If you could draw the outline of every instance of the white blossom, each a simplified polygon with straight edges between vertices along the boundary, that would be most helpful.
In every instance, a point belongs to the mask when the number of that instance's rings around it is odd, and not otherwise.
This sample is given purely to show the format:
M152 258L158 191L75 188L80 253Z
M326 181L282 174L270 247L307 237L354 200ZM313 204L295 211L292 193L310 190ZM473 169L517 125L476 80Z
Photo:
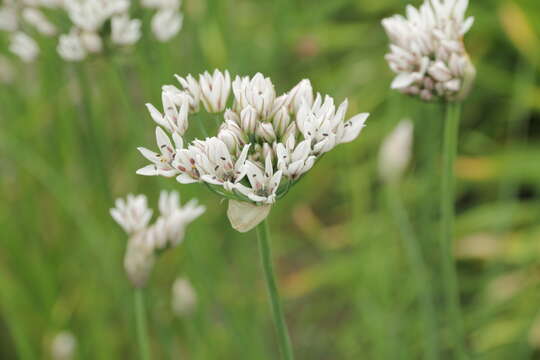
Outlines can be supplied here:
M67 61L80 61L84 59L87 55L87 51L80 36L77 31L72 30L70 33L61 35L59 38L59 42L57 47L57 51L62 58Z
M48 36L52 36L56 34L56 27L46 18L42 12L35 8L27 7L22 12L22 17L25 21L33 26L41 33Z
M141 35L141 28L142 22L138 19L130 19L126 13L122 15L118 15L113 17L111 23L112 33L111 37L113 42L118 45L131 45L135 43L140 39Z
M378 162L379 168L379 174L382 179L387 182L394 182L400 179L405 171L411 157L413 138L413 123L409 119L405 120L402 120L390 134L386 137L381 146Z
M71 332L67 331L63 331L56 334L53 339L51 345L51 358L54 360L69 360L74 359L76 351L77 345L77 340Z
M237 76L231 84L229 72L215 70L212 74L206 72L197 78L191 75L184 77L176 76L182 89L172 85L163 86L162 91L163 114L151 105L147 105L152 119L165 130L156 130L159 153L139 147L140 152L152 163L137 171L141 175L175 177L181 184L204 183L211 190L229 199L228 215L233 227L239 231L246 231L255 226L267 216L272 205L289 191L299 179L313 167L318 158L338 145L354 140L360 133L368 117L368 113L360 113L346 120L348 105L347 99L336 108L333 98L328 95L314 94L309 80L303 80L289 91L278 96L271 80L258 72L253 78ZM189 115L199 111L200 101L208 114L221 113L222 121L218 128L217 135L184 143L182 138L189 129ZM232 87L234 102L228 107L228 98ZM173 135L174 147L165 131ZM206 121L200 116L195 121Z
M206 110L210 113L215 113L222 112L226 106L231 87L231 81L229 71L222 72L216 69L212 75L210 73L206 72L199 77L199 84L201 91L201 99Z
M391 69L396 75L392 83L391 87L403 93L418 96L423 100L430 101L441 98L450 101L461 100L468 92L475 75L475 70L463 45L463 37L470 29L474 21L472 17L465 18L465 14L468 4L468 0L425 0L418 10L410 5L406 8L407 16L395 15L381 21L391 42L389 54L385 55Z
M15 32L11 37L9 48L11 52L17 55L22 60L27 63L31 62L35 60L39 53L39 48L35 40L30 37L26 34L22 32Z
M197 303L197 295L191 283L187 278L179 277L174 281L172 288L172 299L171 303L174 314L181 317L191 314L195 310Z
M125 230L129 237L124 260L124 265L127 275L134 286L141 287L146 284L154 264L158 252L170 247L178 246L184 239L187 226L204 213L205 207L198 205L197 200L192 200L181 207L179 193L162 191L159 200L159 215L153 224L149 224L153 212L147 206L147 198L143 195L134 196L130 195L125 199L116 199L116 208L110 209L111 217Z
M110 210L111 215L116 222L123 228L126 233L131 234L136 233L147 226L152 216L152 210L149 209L147 205L147 200L146 196L142 195L135 196L131 194L129 194L126 199L118 198L115 203L116 207Z
M174 9L162 9L157 12L152 19L152 30L155 36L159 41L163 42L167 42L173 37L181 30L183 22L183 14Z

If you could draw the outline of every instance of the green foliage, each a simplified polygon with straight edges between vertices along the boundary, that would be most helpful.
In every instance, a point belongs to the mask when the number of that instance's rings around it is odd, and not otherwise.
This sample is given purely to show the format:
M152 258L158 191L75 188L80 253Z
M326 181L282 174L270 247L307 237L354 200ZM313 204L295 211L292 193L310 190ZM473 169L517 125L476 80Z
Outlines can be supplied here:
M349 99L351 112L371 111L367 127L356 142L341 146L329 154L273 208L270 218L276 267L296 359L422 359L424 336L420 291L376 174L378 148L383 138L398 121L409 116L416 124L414 161L399 189L431 275L443 360L448 349L448 333L441 293L437 203L441 169L442 111L435 105L426 105L388 90L392 76L383 58L388 43L379 20L404 9L405 0L325 1L184 0L185 27L174 40L164 45L145 38L131 51L93 58L79 65L65 64L56 55L53 43L47 44L40 61L32 66L17 65L17 82L0 88L0 359L48 359L51 339L58 330L69 329L79 340L77 359L134 359L138 358L131 289L122 268L125 235L107 213L115 197L141 192L156 200L160 189L179 189L184 200L197 196L209 212L191 225L184 245L160 257L146 294L153 359L278 359L278 355L254 233L240 234L231 229L225 216L226 203L202 185L183 186L170 179L138 177L134 171L146 163L134 148L154 142L153 125L143 104L160 102L161 85L175 82L173 74L194 74L216 67L229 69L233 74L253 74L260 71L272 77L280 93L304 78L310 78L318 91ZM538 1L474 0L468 12L477 19L465 42L478 71L477 85L464 105L457 164L457 212L456 247L467 347L475 360L540 359L540 245L540 171L537 165L540 154L540 88L537 80L540 16ZM195 314L179 319L172 315L170 300L172 282L179 275L188 276L197 291L199 303ZM193 125L189 135L202 136ZM7 45L2 37L0 51Z

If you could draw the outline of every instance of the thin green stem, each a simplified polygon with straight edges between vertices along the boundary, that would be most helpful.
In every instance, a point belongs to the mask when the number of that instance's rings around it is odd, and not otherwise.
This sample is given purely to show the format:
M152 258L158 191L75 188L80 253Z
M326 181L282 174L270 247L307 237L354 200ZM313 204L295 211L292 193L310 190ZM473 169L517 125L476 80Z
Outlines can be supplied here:
M455 211L454 207L455 191L455 180L454 169L457 150L459 124L461 109L461 103L446 103L446 116L444 130L443 159L443 169L441 195L441 244L440 242L443 284L445 290L447 313L451 334L453 346L456 355L455 359L462 360L468 358L466 354L463 339L464 335L463 324L460 306L457 272L453 254L454 223Z
M403 240L407 258L414 273L414 277L420 294L420 298L424 331L424 347L425 359L430 360L434 360L439 359L439 349L437 333L436 314L433 298L433 290L431 285L431 281L427 266L424 260L419 242L408 216L407 211L402 201L396 184L388 184L386 191L387 203L392 216Z
M140 353L140 358L143 360L151 360L147 329L146 316L143 290L140 288L136 288L134 295L135 315L136 323L137 337L139 345Z
M270 236L267 221L265 220L257 226L257 233L259 245L262 266L263 268L268 292L270 299L274 322L282 355L285 360L293 360L294 358L290 339L282 308L281 302L273 269L272 260L272 256L270 244Z

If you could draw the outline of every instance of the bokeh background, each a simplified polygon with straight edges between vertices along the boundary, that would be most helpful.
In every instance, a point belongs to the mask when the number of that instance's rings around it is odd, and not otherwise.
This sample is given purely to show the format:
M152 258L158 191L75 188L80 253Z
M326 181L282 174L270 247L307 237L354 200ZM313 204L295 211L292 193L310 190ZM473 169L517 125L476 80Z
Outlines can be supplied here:
M373 114L360 138L331 152L273 209L270 219L273 235L274 256L295 351L299 360L370 359L422 359L424 333L418 287L377 174L377 153L382 140L401 118L411 118L416 125L413 161L399 189L428 265L435 294L437 335L444 359L450 359L441 286L437 218L443 109L436 104L426 105L388 90L392 77L383 58L388 43L379 20L394 13L403 13L407 0L273 0L184 0L184 30L172 41L163 45L146 36L133 50L96 56L80 64L67 64L56 55L54 40L41 39L42 55L37 63L28 66L18 62L15 83L0 86L0 359L49 359L51 340L58 331L70 330L78 340L76 359L137 359L131 290L122 268L126 236L108 215L114 198L131 193L146 193L155 207L160 189L179 190L184 200L196 197L208 208L207 214L191 225L184 245L160 257L147 290L151 342L154 359L277 359L278 355L254 233L240 234L232 230L226 218L226 203L200 185L183 186L169 179L137 176L134 171L146 163L134 148L154 144L154 126L143 104L160 104L161 84L175 84L174 74L197 74L207 69L227 69L233 74L253 75L257 70L272 78L279 93L287 90L303 78L310 78L316 90L350 100L350 114L366 110ZM536 0L473 0L468 13L477 19L465 42L478 71L477 85L465 103L459 143L456 234L455 245L468 348L475 359L540 359L540 85L536 79L540 49L540 3ZM189 316L176 318L171 311L171 286L177 275L189 277L198 294L198 309ZM7 38L0 37L0 52L7 53Z

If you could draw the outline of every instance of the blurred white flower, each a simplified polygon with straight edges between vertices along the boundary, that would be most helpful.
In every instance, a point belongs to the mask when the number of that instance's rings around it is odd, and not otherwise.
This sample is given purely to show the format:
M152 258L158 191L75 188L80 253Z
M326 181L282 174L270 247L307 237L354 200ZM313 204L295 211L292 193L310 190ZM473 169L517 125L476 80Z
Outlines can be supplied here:
M168 192L162 191L159 200L159 216L153 224L149 225L153 212L147 206L147 198L143 195L134 196L130 194L126 199L116 199L116 208L110 209L111 217L125 230L129 237L128 243L124 260L124 266L129 279L135 287L142 287L146 284L154 264L157 252L179 245L183 241L187 226L204 213L205 207L198 205L197 200L192 200L183 206L180 205L180 198L178 192Z
M72 30L70 33L61 35L59 38L59 42L57 47L57 51L62 58L67 61L80 61L84 59L87 55L87 51L80 36L77 31Z
M379 166L379 174L382 179L387 182L394 182L399 180L403 175L410 161L412 151L413 139L413 122L407 119L401 121L392 132L385 139L382 144L379 154L378 164Z
M16 31L18 26L17 15L16 9L13 7L3 5L5 6L0 7L0 30L10 32Z
M51 348L51 356L53 360L69 360L74 359L77 346L77 340L71 332L67 331L62 331L55 335L52 341Z
M140 39L141 35L141 28L142 22L138 19L130 19L127 14L122 14L124 15L119 15L112 18L111 26L112 28L112 40L115 44L122 45L131 45L135 43Z
M162 86L163 115L153 105L147 105L152 119L172 135L174 144L160 127L156 131L159 153L141 147L139 151L152 163L136 171L140 175L174 177L182 184L201 182L206 184L209 189L229 200L228 216L234 228L239 231L247 231L255 226L267 216L272 205L281 197L307 172L312 168L318 158L338 145L354 140L360 133L368 117L368 113L360 113L347 120L345 116L349 105L346 100L336 109L333 98L327 95L314 94L309 80L303 80L288 92L277 97L272 80L259 73L252 77L236 77L232 84L229 72L215 70L212 74L205 72L197 79L191 75L184 77L176 76L182 89L170 85ZM182 137L188 129L189 115L200 110L200 101L208 113L222 113L223 119L216 136L193 140L185 145ZM231 108L226 107L232 87L234 99Z
M142 6L147 8L160 9L178 9L181 5L181 0L142 0L141 3Z
M22 12L22 17L26 22L34 27L43 35L52 36L56 34L56 27L44 16L42 12L35 8L27 7Z
M180 277L181 278L177 278L173 284L172 291L172 301L171 303L174 314L181 317L191 314L195 310L197 303L197 295L193 287L188 279Z
M463 37L469 30L473 23L473 17L465 18L465 14L468 4L468 0L426 0L418 9L407 5L407 16L395 15L381 21L391 42L390 51L386 56L391 70L397 74L391 86L394 89L406 94L417 96L426 101L432 101L440 98L450 101L460 100L467 95L475 76L475 70L463 45Z
M21 58L25 62L29 63L35 60L39 53L39 48L35 40L30 37L26 34L22 32L16 32L11 36L9 48L11 52L15 54Z
M129 194L126 199L121 198L117 199L115 203L116 207L110 210L111 215L116 222L124 229L124 231L130 235L146 228L152 216L152 210L148 208L146 195L138 195L136 196Z
M162 9L157 12L152 19L152 30L155 36L159 41L164 42L169 41L173 37L181 30L183 22L183 14L174 9Z

